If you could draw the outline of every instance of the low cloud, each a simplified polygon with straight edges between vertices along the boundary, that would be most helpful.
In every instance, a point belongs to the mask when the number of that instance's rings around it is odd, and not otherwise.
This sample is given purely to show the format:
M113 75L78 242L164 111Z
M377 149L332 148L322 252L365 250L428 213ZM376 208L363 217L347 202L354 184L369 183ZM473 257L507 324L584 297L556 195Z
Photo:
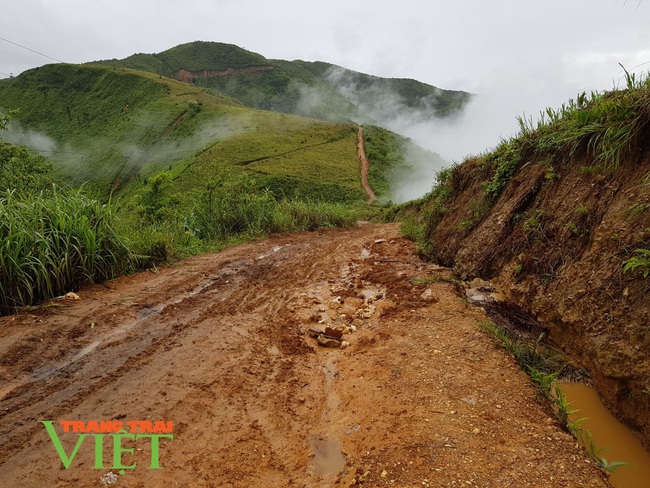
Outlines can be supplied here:
M56 141L45 134L31 129L24 129L21 125L14 121L11 121L7 131L0 134L3 139L14 144L26 146L36 152L43 153L46 155L56 152L58 145Z
M35 152L49 158L60 171L73 177L78 181L112 178L134 171L139 172L149 165L152 170L164 169L169 165L197 154L214 144L235 136L246 130L252 130L252 121L248 115L225 117L207 121L191 134L178 139L173 138L173 131L177 128L169 126L161 131L157 140L145 146L130 142L141 137L153 125L158 125L153 122L159 115L144 112L138 115L135 132L127 135L128 139L115 140L103 137L93 137L84 142L82 147L66 141L59 142L43 133L30 129L24 129L17 120L11 120L9 130L1 136L10 143L26 146ZM97 164L110 159L113 164Z

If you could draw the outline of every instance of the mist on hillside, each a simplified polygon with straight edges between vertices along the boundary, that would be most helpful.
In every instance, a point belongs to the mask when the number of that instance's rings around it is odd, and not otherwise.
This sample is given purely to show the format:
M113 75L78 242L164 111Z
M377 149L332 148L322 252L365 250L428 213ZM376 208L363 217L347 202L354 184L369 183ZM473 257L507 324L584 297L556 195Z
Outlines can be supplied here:
M347 119L359 124L371 124L383 127L408 138L425 150L418 150L415 145L405 144L405 155L408 165L390 175L391 181L391 200L396 203L401 203L421 197L431 190L437 172L451 164L451 160L444 150L445 145L433 140L440 127L450 126L458 116L440 118L435 116L435 109L427 98L421 99L425 108L415 108L407 105L404 99L397 93L389 89L375 85L361 86L344 69L334 67L325 75L328 81L350 104L352 108L344 112ZM317 106L327 99L327 94L319 87L307 87L302 90L302 97L299 105L308 113L315 111Z
M15 121L11 121L6 131L0 133L0 136L6 141L16 145L28 146L33 152L48 154L54 153L57 149L58 145L56 141L45 134L31 129L24 129L20 124Z
M415 143L431 153L408 154L411 172L395 175L393 201L398 202L419 198L431 190L437 171L456 162L461 162L469 156L481 154L494 148L503 140L516 135L519 129L517 117L522 116L536 121L547 106L555 107L578 94L580 87L577 83L567 82L550 85L527 78L515 78L505 79L498 77L477 87L476 93L461 111L446 117L436 117L433 106L422 109L407 106L399 95L392 91L376 87L361 87L341 69L333 69L328 74L328 79L345 98L358 108L358 112L352 120L361 124L376 124L411 139ZM324 96L312 90L305 99L314 103Z
M435 180L436 174L439 170L447 166L448 162L444 160L441 156L433 152L423 148L419 145L408 143L403 146L405 158L407 162L407 167L392 172L389 176L391 183L390 185L392 202L399 204L416 199L431 191L432 185Z
M158 170L167 169L171 164L190 157L219 142L235 136L246 130L252 130L250 117L245 115L226 117L206 121L190 134L175 139L173 130L165 129L154 141L147 144L139 144L131 140L144 139L152 127L159 126L160 114L144 111L135 116L135 128L128 141L98 136L85 139L81 142L58 141L39 131L23 128L18 120L12 120L7 131L0 135L3 139L14 144L27 146L31 150L52 160L63 174L68 174L78 181L111 178L117 175L143 171L144 176ZM117 164L96 165L95 161L108 157Z

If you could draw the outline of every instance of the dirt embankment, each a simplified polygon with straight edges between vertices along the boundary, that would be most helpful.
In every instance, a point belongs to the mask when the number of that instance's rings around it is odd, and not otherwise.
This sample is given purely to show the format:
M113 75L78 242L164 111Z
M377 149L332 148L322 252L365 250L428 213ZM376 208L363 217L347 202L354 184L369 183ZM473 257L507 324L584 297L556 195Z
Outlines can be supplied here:
M187 83L191 83L197 79L217 77L230 76L241 74L253 74L274 69L272 66L250 66L252 67L238 68L229 67L225 70L217 71L204 70L198 71L190 71L185 69L181 69L173 75L174 79Z
M614 173L586 169L581 161L564 162L551 168L547 162L526 164L513 178L494 205L486 200L481 184L491 177L479 162L470 160L454 170L451 180L452 194L444 212L430 208L435 216L429 229L429 238L440 262L453 267L457 274L464 277L479 277L497 282L508 298L533 315L548 328L550 340L582 364L592 375L594 384L611 410L627 423L640 431L646 446L650 445L650 282L637 271L624 274L622 262L631 257L636 249L650 248L650 186L644 180L650 172L650 156L641 161L624 165Z
M358 142L357 146L358 152L358 156L361 166L361 179L362 185L364 189L368 196L368 202L371 203L377 199L376 195L369 184L368 175L370 167L370 164L366 156L364 144L363 133L363 128L359 126L357 137Z
M80 290L80 300L0 319L0 485L14 488L44 486L151 486L234 487L345 486L446 487L455 486L508 487L608 486L604 476L547 414L525 374L477 325L486 315L457 297L449 270L420 262L411 243L399 238L396 225L365 226L352 229L281 236L184 261L155 274L147 272ZM40 420L119 420L172 420L174 440L160 440L159 458L162 469L150 469L151 441L122 439L121 463L132 468L113 470L114 452L110 434L104 437L103 467L99 466L93 438L84 440L66 471ZM323 348L311 337L308 329L327 325L343 330L348 347ZM58 430L66 455L71 455L78 436Z

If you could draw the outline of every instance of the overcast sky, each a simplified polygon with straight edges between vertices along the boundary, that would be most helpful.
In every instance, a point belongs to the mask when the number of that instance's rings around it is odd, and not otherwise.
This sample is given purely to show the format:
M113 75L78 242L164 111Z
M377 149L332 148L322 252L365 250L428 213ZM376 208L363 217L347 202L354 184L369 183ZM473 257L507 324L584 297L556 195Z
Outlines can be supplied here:
M434 145L444 157L455 158L496 145L499 137L512 134L516 125L513 117L524 112L535 114L547 106L557 107L580 91L609 89L623 75L618 63L637 72L650 70L650 0L498 0L490 1L468 0L332 0L324 1L286 0L9 0L1 8L0 37L63 61L75 63L108 58L122 58L136 52L157 53L178 44L198 40L233 43L270 58L320 60L379 76L413 78L443 88L465 90L482 95L464 120L459 121L455 131L438 130ZM0 40L0 78L54 61ZM421 142L433 128L409 127L406 134ZM459 127L472 138L458 137Z

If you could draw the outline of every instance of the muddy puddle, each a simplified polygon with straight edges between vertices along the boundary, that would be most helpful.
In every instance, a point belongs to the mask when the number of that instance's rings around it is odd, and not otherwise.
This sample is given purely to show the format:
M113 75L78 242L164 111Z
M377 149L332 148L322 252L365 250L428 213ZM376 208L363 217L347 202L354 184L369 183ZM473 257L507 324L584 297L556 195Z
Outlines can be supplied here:
M337 362L334 357L330 356L323 367L323 371L325 378L325 387L327 392L327 396L321 419L323 429L319 435L314 436L308 441L313 455L309 463L309 469L326 481L333 481L345 466L346 462L346 458L342 451L341 444L335 435L328 435L326 432L333 434L331 427L332 421L336 415L340 408L340 400L334 390L333 382L339 377L339 373L337 369Z
M626 464L614 468L610 475L610 483L616 488L650 488L650 453L646 451L638 437L626 426L614 417L603 404L595 389L584 383L563 381L560 385L573 409L578 410L569 417L571 421L581 418L585 418L580 425L589 432L594 446L592 449L587 438L585 448L589 451L594 450L595 455L604 459L606 464L621 462ZM543 325L538 322L515 305L506 301L502 293L491 287L488 282L477 282L466 288L465 295L468 302L484 308L489 318L507 329L520 339L531 340L545 335L546 331ZM578 378L584 377L587 373L572 362L572 358L556 350L571 367L571 377Z
M590 432L595 446L596 454L600 457L606 459L608 463L619 462L628 463L615 469L610 478L611 484L617 488L650 488L650 456L634 433L611 414L602 403L596 391L590 386L580 383L560 383L562 390L571 404L571 408L579 411L570 416L571 420L579 418L587 418L580 423L582 427Z
M320 476L336 475L344 468L346 460L344 455L341 450L341 445L337 440L329 438L320 438L311 440L310 445L313 455L310 464L316 474Z

